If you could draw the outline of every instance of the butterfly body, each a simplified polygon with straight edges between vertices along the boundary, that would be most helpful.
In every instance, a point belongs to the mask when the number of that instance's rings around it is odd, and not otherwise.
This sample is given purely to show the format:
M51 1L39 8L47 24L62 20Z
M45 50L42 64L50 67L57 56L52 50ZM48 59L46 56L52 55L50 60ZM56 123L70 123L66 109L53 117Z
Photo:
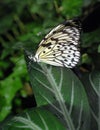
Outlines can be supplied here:
M56 27L49 32L40 43L38 48L34 57L33 56L29 56L29 58L35 62L43 62L51 65L65 67L71 68L75 67L79 60L80 56L79 44L80 42L80 33L81 29L80 24L78 21L72 20L68 20L61 24Z

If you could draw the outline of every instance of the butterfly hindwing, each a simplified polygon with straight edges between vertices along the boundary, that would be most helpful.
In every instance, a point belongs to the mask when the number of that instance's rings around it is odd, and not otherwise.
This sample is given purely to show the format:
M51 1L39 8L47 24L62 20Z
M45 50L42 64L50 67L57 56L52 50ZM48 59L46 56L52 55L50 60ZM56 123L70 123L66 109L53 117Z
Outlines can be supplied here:
M40 43L37 51L35 56L35 60L37 60L37 62L42 62L56 66L64 66L70 68L72 68L78 63L80 55L79 45L80 41L80 29L81 31L80 22L78 21L73 20L69 20L65 22L61 24L60 24L49 32Z

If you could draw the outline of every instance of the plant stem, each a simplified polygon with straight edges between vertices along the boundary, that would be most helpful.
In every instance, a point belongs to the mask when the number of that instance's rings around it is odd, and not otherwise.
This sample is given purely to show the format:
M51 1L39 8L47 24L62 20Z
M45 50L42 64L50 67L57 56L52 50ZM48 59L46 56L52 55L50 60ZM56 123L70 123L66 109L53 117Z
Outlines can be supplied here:
M67 108L66 107L63 96L62 95L61 91L59 91L59 88L54 79L53 75L52 75L50 70L44 65L42 67L45 72L46 72L48 81L49 81L54 91L55 95L56 98L60 106L62 112L65 120L69 129L70 130L75 130L74 125L71 118Z

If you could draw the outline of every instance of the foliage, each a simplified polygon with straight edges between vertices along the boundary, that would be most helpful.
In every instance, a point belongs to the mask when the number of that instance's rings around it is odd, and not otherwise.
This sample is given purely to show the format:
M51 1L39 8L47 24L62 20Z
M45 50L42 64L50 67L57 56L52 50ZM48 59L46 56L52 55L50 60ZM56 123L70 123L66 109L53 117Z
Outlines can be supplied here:
M59 120L53 115L49 111L45 110L42 108L41 109L40 108L34 109L34 111L32 110L26 112L22 115L20 116L22 117L14 117L14 119L13 119L11 124L9 121L10 125L8 124L7 123L4 127L5 130L11 130L16 129L14 130L18 129L21 130L23 128L25 130L31 129L32 130L39 130L46 129L50 130L50 129L54 130L53 129L57 130L61 130L61 129L65 130L65 128ZM16 121L20 121L20 123L16 123ZM53 122L53 125L50 123Z
M62 14L66 15L66 13L68 18L73 18L73 17L81 15L81 11L83 3L83 1L82 0L78 0L77 3L75 0L71 0L71 2L69 1L64 0L62 3ZM72 5L72 3L73 3L73 4Z
M0 19L0 58L0 121L4 121L1 124L1 129L7 130L10 129L31 129L35 128L40 129L53 129L51 125L53 121L55 125L55 129L63 130L61 129L82 130L87 129L89 130L100 129L100 98L100 82L100 39L99 35L100 29L100 20L98 19L100 16L100 1L98 0L94 1L90 0L72 0L68 1L64 0L53 0L49 1L45 0L30 0L26 1L10 0L6 0L4 1L0 1ZM50 29L66 19L71 19L75 17L79 17L82 22L82 28L83 30L81 38L81 57L80 62L78 66L78 73L76 68L74 69L75 75L72 70L65 68L54 67L47 65L43 64L31 63L27 57L27 54L34 54L39 43L44 35L48 33ZM28 92L25 88L25 83L29 83L29 77L37 105L36 109L30 110L30 109L23 113L23 114L13 118L8 121L4 120L10 113L12 113L13 106L12 102L16 100L18 93L21 97L28 96ZM27 65L26 69L25 61L23 56L23 52L26 52L25 57ZM27 67L28 68L29 76L28 78ZM21 98L17 100L21 103ZM20 103L20 109L23 105ZM29 127L28 123L32 125ZM16 107L16 113L18 110ZM24 91L24 94L21 92ZM7 124L11 124L10 126Z
M21 89L23 85L21 79L22 77L23 79L23 74L24 76L27 72L26 71L25 63L23 59L21 59L17 65L17 66L13 68L13 73L9 75L9 76L4 79L6 80L1 80L0 85L0 90L1 88L0 95L1 100L0 104L1 102L1 106L0 110L1 112L0 116L0 120L4 119L6 116L11 110L12 104L12 100L15 96L16 92Z

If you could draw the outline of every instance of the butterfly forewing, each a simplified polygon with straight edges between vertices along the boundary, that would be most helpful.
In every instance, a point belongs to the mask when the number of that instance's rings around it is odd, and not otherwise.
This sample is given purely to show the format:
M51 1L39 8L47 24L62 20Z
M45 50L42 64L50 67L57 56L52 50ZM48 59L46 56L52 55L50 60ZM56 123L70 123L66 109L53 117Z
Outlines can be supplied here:
M70 20L65 22L64 23L59 25L49 32L40 43L39 46L39 47L34 58L35 58L37 62L42 62L56 66L64 66L69 68L73 68L78 62L80 57L79 42L80 44L80 33L81 27L80 29L80 25L79 21L78 23L74 20Z

